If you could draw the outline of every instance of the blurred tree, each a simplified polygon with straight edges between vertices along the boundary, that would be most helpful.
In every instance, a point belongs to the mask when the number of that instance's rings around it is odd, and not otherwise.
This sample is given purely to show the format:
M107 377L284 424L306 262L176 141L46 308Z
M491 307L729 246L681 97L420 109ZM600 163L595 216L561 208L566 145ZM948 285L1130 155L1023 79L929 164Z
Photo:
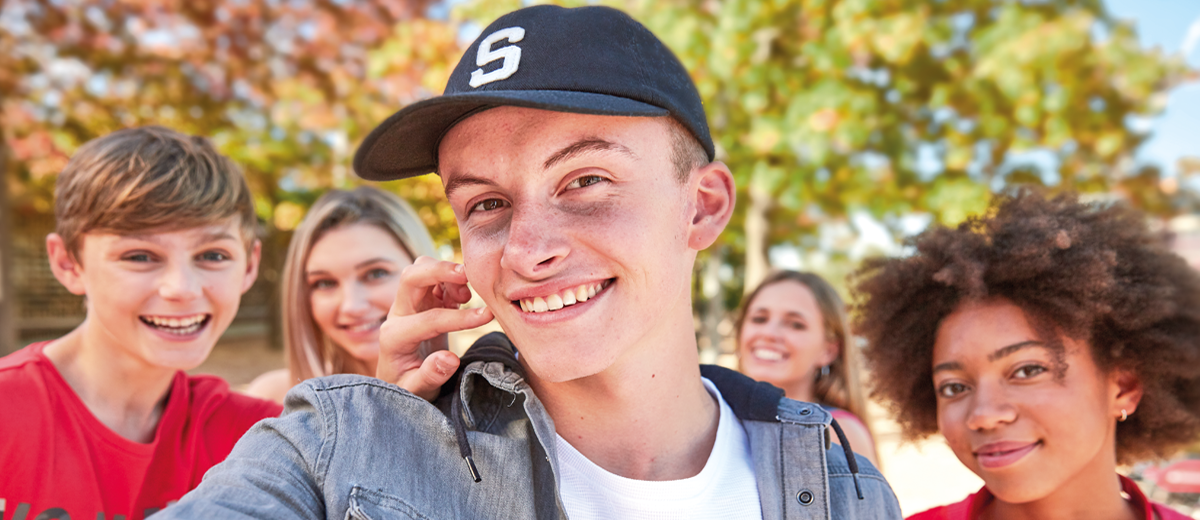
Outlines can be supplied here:
M817 228L864 212L886 223L899 235L899 216L927 212L937 221L952 225L985 208L992 194L1014 184L1040 184L1055 190L1117 191L1150 212L1166 216L1195 207L1194 196L1179 188L1183 179L1163 179L1153 168L1134 171L1132 155L1146 137L1126 123L1161 111L1167 90L1196 74L1180 58L1142 49L1131 26L1110 17L1100 0L1007 1L997 0L612 0L605 3L626 9L665 41L691 71L705 103L719 155L733 170L740 190L739 213L722 238L727 246L716 261L733 265L735 275L726 277L726 309L765 275L767 248L784 242L812 248ZM521 1L466 3L461 9L484 24ZM697 275L711 281L715 272L702 266L710 257L702 256ZM703 317L707 306L698 302L697 312ZM594 2L566 1L567 6Z
M269 228L289 229L297 223L305 208L326 187L347 187L355 182L348 168L354 145L377 123L408 102L439 91L459 53L454 26L426 18L431 0L380 0L373 2L330 2L321 0L217 2L127 0L109 1L8 0L0 3L0 133L11 152L0 166L10 195L0 199L2 213L44 214L50 211L54 179L73 150L85 141L123 127L157 124L212 138L220 150L237 160L244 168L256 198L257 212ZM452 215L442 203L436 179L388 186L412 202L440 242L448 245L457 239ZM268 267L262 277L268 284L276 274ZM0 330L12 331L12 323L0 323Z

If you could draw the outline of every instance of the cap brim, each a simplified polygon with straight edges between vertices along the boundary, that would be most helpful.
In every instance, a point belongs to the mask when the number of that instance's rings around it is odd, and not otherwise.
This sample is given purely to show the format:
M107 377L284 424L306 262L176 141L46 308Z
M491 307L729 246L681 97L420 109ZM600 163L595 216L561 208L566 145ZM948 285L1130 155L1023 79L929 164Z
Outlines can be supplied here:
M378 181L400 179L437 171L437 147L441 139L452 126L477 111L497 106L514 106L585 114L652 117L669 115L666 109L627 98L594 93L552 90L516 90L512 91L486 91L450 94L424 100L405 107L376 127L366 138L355 154L353 165L356 174L364 179Z

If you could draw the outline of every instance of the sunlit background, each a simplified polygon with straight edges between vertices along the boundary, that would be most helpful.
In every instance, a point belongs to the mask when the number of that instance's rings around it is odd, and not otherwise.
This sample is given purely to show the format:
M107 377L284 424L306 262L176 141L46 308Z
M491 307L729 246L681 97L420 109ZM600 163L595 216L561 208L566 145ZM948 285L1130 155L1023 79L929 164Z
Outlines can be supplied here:
M668 43L692 72L707 108L720 159L730 164L739 184L739 210L720 243L700 256L695 277L697 332L704 361L729 363L731 316L743 293L773 267L814 270L844 289L856 265L867 256L905 254L903 239L934 223L955 224L984 209L992 196L1024 184L1082 191L1096 200L1122 199L1142 209L1183 256L1200 261L1200 0L968 0L646 1L606 2L629 11ZM0 2L0 314L0 354L39 339L57 337L83 320L81 301L62 290L47 269L42 240L51 229L54 177L81 142L123 127L157 124L208 137L246 169L262 224L265 256L261 279L245 298L239 317L202 371L220 373L236 385L280 365L277 282L289 234L324 189L360 184L348 165L357 145L374 124L414 100L437 94L465 45L493 18L526 3L511 1L331 0L246 0L223 2L127 0L4 0ZM905 444L881 412L873 417L885 470L908 513L959 499L980 486L938 439ZM444 259L457 257L457 232L436 176L383 185L411 201L433 233ZM1195 505L1195 497L1170 496L1151 488L1154 498Z

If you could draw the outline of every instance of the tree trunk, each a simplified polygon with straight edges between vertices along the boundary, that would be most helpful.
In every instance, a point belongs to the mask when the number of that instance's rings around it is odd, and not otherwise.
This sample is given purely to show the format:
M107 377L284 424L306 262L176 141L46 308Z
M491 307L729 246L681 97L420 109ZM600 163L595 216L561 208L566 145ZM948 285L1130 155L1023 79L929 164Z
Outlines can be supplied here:
M744 228L746 242L744 284L744 294L748 294L753 291L762 280L766 277L769 267L766 255L766 246L768 230L767 213L772 203L770 195L757 179L752 179L748 186L750 205L746 214Z
M8 148L0 133L0 356L16 351L18 338L15 310L15 293L12 278L14 248L11 232L12 206L9 193L8 156Z
M720 268L724 262L724 246L719 246L713 250L704 267L701 282L701 292L706 301L706 306L702 320L702 337L707 338L702 344L700 355L702 363L711 364L716 362L721 353L722 337L719 330L720 323L724 317L723 290L719 277Z

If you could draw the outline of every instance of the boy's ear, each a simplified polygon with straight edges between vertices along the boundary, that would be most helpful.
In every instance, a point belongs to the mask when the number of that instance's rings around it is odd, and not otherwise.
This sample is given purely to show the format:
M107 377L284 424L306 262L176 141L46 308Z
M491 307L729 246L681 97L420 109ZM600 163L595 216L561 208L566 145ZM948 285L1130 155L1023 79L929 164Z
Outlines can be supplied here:
M736 189L732 173L723 162L717 161L708 164L693 172L691 181L694 212L692 216L689 228L688 244L690 248L697 251L702 250L712 245L728 223L733 213L736 197Z
M261 258L261 250L262 244L260 240L255 239L248 256L247 261L247 269L242 288L240 293L245 294L250 288L256 280L258 275Z
M86 295L86 288L82 280L82 266L74 256L68 250L62 237L56 233L50 233L46 238L46 247L51 270L58 281L74 295Z

